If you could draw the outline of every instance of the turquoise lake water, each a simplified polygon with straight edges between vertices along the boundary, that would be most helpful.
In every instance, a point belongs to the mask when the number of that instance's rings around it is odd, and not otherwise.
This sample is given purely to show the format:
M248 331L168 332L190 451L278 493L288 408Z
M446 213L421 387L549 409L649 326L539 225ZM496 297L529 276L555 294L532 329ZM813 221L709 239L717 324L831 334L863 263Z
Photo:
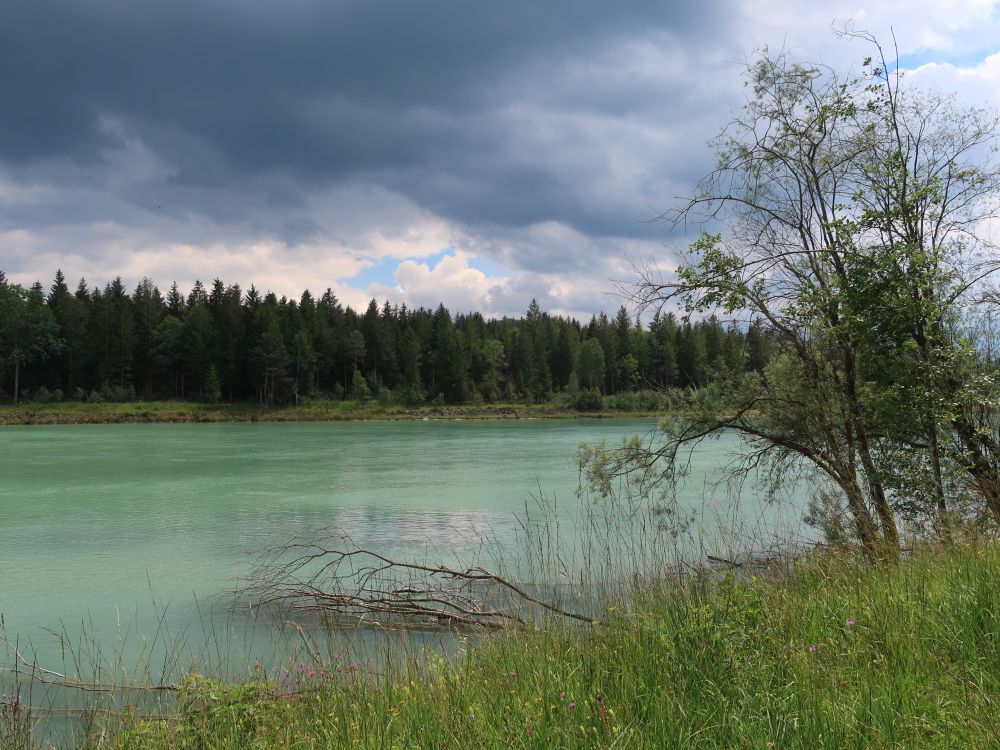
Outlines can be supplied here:
M0 429L0 609L8 638L29 646L40 662L65 660L66 642L83 632L110 652L124 639L131 654L158 626L161 613L173 633L204 630L205 612L218 605L259 551L320 528L333 528L357 544L396 557L457 564L494 555L512 569L517 567L520 521L540 491L556 501L567 533L580 506L575 455L580 441L617 443L622 436L652 430L653 420L515 420L406 422L105 425L8 427ZM802 512L763 507L752 488L743 491L739 510L711 483L740 446L734 437L704 444L692 455L691 472L680 500L711 528L714 513L792 530Z

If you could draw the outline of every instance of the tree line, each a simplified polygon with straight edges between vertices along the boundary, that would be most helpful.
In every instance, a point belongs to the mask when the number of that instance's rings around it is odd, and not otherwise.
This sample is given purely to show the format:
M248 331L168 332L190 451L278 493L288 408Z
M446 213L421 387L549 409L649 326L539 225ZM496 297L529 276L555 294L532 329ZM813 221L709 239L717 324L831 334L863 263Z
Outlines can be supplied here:
M317 298L307 290L296 300L216 280L207 289L199 280L185 297L174 282L165 295L146 277L130 292L119 277L102 287L89 287L83 278L72 291L60 269L46 292L40 281L28 288L8 282L0 271L0 397L10 400L124 400L153 398L289 404L312 398L458 403L505 400L543 402L564 391L579 397L581 404L594 403L593 394L612 394L644 389L696 388L745 371L760 371L767 365L769 333L758 323L746 329L723 325L715 316L691 323L657 311L645 327L622 306L612 319L602 312L587 323L543 312L533 299L523 317L488 319L478 312L453 315L442 303L434 310L371 302L362 313L342 304L329 288Z

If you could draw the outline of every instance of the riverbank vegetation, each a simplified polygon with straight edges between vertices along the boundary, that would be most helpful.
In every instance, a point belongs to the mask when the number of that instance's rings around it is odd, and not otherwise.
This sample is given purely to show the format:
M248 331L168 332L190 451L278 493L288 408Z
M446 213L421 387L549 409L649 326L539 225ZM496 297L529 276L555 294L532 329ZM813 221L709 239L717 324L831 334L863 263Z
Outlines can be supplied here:
M450 405L446 404L403 404L390 402L349 400L333 401L307 399L298 404L268 406L249 403L220 403L169 401L87 402L68 401L40 403L0 404L0 425L56 424L176 423L233 422L290 422L367 420L502 419L520 419L601 418L661 416L683 405L674 393L643 390L606 396L595 395L583 405L570 394L563 394L541 403L503 402Z
M111 727L101 720L79 747L161 750L188 748L614 748L991 748L1000 743L1000 679L996 613L1000 607L1000 548L982 540L947 547L920 548L900 566L871 568L845 553L824 553L799 559L792 567L670 580L637 592L633 599L608 602L600 624L513 631L467 642L457 655L414 659L409 665L386 668L354 663L337 654L321 654L270 674L251 672L244 683L226 685L189 675L179 694L176 711L157 719L128 713ZM28 750L27 717L8 706L0 721L0 746Z

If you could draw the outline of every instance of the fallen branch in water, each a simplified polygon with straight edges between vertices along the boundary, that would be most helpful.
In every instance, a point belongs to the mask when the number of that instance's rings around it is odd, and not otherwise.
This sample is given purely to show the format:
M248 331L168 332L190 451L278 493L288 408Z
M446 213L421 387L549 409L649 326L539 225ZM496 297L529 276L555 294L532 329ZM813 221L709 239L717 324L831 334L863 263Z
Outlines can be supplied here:
M479 566L464 569L399 561L369 549L350 546L350 539L341 539L346 548L328 547L329 537L322 532L308 540L281 545L268 551L250 573L247 585L238 592L254 609L275 605L294 611L318 613L332 626L356 626L422 628L483 628L528 627L535 622L528 611L532 607L548 613L586 623L595 622L593 616L569 610L529 590L528 586Z
M27 659L16 645L10 641L2 617L0 617L0 641L14 656L14 667L0 667L0 674L5 673L12 675L15 681L24 680L37 684L74 689L82 692L109 693L121 691L172 692L180 690L180 686L175 684L158 684L152 685L94 682L86 682L56 671L42 667L37 662Z

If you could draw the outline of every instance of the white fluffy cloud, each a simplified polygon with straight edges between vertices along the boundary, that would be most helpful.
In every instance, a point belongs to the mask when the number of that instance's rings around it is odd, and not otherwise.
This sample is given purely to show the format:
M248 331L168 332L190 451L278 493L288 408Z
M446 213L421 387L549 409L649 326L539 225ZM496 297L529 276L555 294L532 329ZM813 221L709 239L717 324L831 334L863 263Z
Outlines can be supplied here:
M796 55L838 66L861 62L856 52L864 48L860 45L852 49L830 32L850 23L855 29L875 34L891 53L894 35L902 56L923 52L961 55L995 49L1000 38L1000 24L994 0L898 0L865 3L837 0L830 2L811 2L807 0L743 0L742 9L745 17L744 42L751 47L767 44L774 48L786 47Z
M942 92L954 92L959 102L966 106L988 106L996 108L1000 103L1000 53L990 55L977 64L962 66L951 63L927 63L909 72L911 80L918 85L931 87Z
M623 301L615 284L628 281L634 274L634 265L645 265L650 258L663 257L664 249L658 242L629 239L593 240L569 227L552 221L509 233L498 232L488 238L462 236L452 247L456 248L437 261L404 260L396 268L393 285L371 284L366 291L369 297L395 300L413 307L435 307L440 301L456 312L476 310L495 316L523 314L530 300L537 299L544 310L556 314L585 319L599 310L614 311ZM532 267L531 253L548 258L563 256L568 260L563 268ZM489 258L498 262L500 268L518 268L514 273L502 271L490 274L476 267L476 259ZM590 259L588 263L578 263L580 258Z

